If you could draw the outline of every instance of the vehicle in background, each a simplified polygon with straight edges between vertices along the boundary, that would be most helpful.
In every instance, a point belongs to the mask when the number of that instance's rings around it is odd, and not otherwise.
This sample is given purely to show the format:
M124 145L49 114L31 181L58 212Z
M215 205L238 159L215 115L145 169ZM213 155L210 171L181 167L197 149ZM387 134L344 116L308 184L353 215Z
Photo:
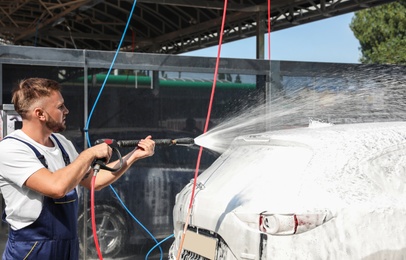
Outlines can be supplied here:
M190 219L187 215L193 187L189 182L177 196L173 214L175 240L170 248L169 259L216 259L404 259L406 255L406 196L406 122L387 122L340 125L322 125L318 127L283 130L260 134L237 137L226 152L198 177ZM187 222L186 233L183 228Z
M95 205L97 233L103 257L116 257L137 254L144 256L156 243L153 238L159 241L169 236L173 233L172 211L176 195L194 176L199 147L195 145L189 146L169 145L165 146L156 146L154 155L136 162L118 181L100 191L95 191ZM173 139L185 137L191 137L189 133L180 131L171 131L155 129L109 129L105 130L95 130L89 135L93 146L97 139L138 140L150 135L155 139ZM84 252L84 234L86 230L87 256L97 257L96 249L94 245L90 210L84 211L81 204L81 213L79 213L79 235L82 253ZM201 164L201 169L205 169L217 158L219 154L204 149ZM77 136L72 139L79 152L83 150L84 136ZM121 155L125 155L134 148L118 148ZM90 195L87 200L90 208ZM112 160L118 158L113 156ZM85 221L87 229L84 226Z

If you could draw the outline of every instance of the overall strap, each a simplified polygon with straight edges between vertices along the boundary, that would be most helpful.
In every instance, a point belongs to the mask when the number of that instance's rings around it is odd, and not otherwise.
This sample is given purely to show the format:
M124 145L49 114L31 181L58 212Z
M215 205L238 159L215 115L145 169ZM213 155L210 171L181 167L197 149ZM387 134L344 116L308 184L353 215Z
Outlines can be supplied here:
M31 144L25 141L14 137L8 136L2 139L4 140L9 138L14 139L20 141L24 143L32 149L39 160L43 165L46 168L48 168L48 165L44 156Z
M3 139L3 140L9 138L14 139L20 141L24 143L32 149L39 160L44 166L46 168L48 168L48 165L44 156L31 144L25 141L14 137L8 136ZM58 146L62 153L63 159L65 163L66 166L70 164L70 160L69 156L64 148L60 142L56 137L54 134L50 135L54 138L57 143Z
M54 134L52 134L50 135L54 138L58 145L62 153L63 159L65 163L66 166L70 164L70 159L68 154L64 148L61 143L56 137Z

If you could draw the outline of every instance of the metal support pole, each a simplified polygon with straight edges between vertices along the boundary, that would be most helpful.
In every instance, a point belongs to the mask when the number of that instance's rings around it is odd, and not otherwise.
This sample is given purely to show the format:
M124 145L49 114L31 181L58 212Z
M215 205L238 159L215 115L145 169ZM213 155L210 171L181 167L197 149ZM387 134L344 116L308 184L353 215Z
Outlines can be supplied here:
M3 103L3 65L4 64L0 63L0 105L4 104Z
M265 55L265 35L266 31L265 24L261 17L260 18L260 14L257 15L257 19L256 44L256 59L264 59Z
M83 251L83 259L86 260L87 258L87 247L89 246L87 241L87 237L88 233L87 227L88 211L87 213L88 208L88 204L87 204L89 196L88 194L88 190L82 187L83 201L83 229L84 227L82 241L84 250ZM88 85L88 69L86 57L86 50L83 50L84 70L84 122L84 126L86 125L88 118L88 92L89 94ZM84 150L88 147L86 139L86 135L83 136L84 140Z

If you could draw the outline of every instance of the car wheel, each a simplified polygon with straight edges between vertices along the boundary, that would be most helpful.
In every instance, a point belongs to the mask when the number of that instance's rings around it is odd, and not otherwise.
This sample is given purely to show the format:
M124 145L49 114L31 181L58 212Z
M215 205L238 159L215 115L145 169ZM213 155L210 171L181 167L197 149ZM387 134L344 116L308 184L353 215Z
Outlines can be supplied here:
M127 241L127 232L123 215L118 209L108 205L98 205L95 207L97 234L101 252L104 257L113 257L118 255L125 247L125 241ZM86 227L87 231L86 238L87 245L86 246L86 252L88 256L97 258L97 252L95 247L92 227L90 209L89 209L87 213ZM81 254L83 255L85 251L83 240L84 230L83 212L79 217L78 228Z

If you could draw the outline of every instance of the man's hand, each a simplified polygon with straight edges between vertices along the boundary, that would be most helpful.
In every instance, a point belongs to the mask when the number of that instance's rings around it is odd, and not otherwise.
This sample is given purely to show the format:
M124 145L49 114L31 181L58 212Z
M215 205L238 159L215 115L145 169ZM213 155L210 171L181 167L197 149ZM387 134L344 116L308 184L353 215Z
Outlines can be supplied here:
M145 138L146 139L141 139L138 144L136 151L134 153L138 159L140 159L148 157L153 155L154 153L155 146L155 142L153 141L151 136L150 135Z
M101 159L105 160L105 163L108 163L112 155L112 148L106 143L100 143L88 149L93 153L94 157L94 159Z

